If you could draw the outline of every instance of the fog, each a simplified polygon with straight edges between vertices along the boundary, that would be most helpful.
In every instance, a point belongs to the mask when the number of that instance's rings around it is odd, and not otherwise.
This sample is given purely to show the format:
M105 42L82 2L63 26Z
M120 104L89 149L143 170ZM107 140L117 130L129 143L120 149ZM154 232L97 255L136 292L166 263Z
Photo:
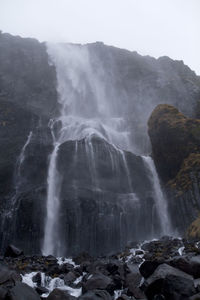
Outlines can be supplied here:
M174 59L182 60L192 69L198 74L200 74L200 62L199 64L200 42L199 36L200 28L200 0L89 0L0 0L0 30L25 37L34 37L42 41L57 41L79 43L85 43L98 41L102 41L107 44L136 51L143 55L150 55L156 57L167 55Z

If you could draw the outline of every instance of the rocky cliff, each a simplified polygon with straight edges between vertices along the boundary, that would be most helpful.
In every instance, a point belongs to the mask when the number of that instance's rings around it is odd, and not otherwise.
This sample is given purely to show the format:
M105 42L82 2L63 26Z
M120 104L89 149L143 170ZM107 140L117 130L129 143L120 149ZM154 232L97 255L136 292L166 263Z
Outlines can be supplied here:
M175 228L180 232L184 232L192 221L197 217L200 207L200 120L187 117L178 111L175 107L168 105L158 105L152 113L148 123L149 127L149 133L152 144L152 151L154 160L168 192L170 209ZM194 231L193 234L195 236Z
M49 158L53 150L53 138L48 123L58 115L61 95L57 93L58 74L47 53L47 46L33 39L24 39L1 33L0 38L0 186L1 231L0 238L3 249L11 240L21 247L28 253L40 253L44 235L44 225L46 216L47 184ZM61 144L58 153L58 165L61 208L59 229L64 245L64 252L75 253L86 250L96 254L106 253L123 248L132 238L146 238L150 231L150 224L152 224L151 232L158 232L159 224L158 215L155 209L155 198L149 173L140 157L129 151L120 150L106 142L106 138L95 138L92 143L95 166L99 181L97 185L93 171L94 166L88 163L87 141L83 138L77 141L70 140ZM195 116L200 96L200 78L180 61L174 61L164 56L157 60L148 56L144 57L134 52L107 46L101 43L73 46L81 51L87 48L87 53L90 59L90 70L98 79L97 83L91 75L89 83L83 71L80 78L86 81L83 90L77 89L73 94L81 99L79 109L91 117L95 112L97 95L110 103L115 121L125 120L124 132L130 136L131 148L139 154L148 153L150 148L146 127L146 123L151 111L158 103L166 103L175 105L188 116ZM177 134L177 140L189 139L191 129L193 138L189 148L179 155L172 171L163 172L171 180L177 175L182 164L189 154L198 155L198 150L191 152L194 146L198 146L198 134L192 129L198 122L187 118L181 114L175 113L180 115L179 128L183 135ZM195 204L189 203L185 209L185 215L190 211L194 211ZM71 92L73 87L68 75L64 83ZM190 125L190 129L182 132L182 122L184 128ZM84 99L89 100L89 105L85 105ZM58 121L57 132L61 129ZM65 68L65 61L60 65ZM175 160L172 154L169 159ZM186 196L191 199L189 192ZM91 81L95 89L90 86ZM67 93L66 98L72 95Z

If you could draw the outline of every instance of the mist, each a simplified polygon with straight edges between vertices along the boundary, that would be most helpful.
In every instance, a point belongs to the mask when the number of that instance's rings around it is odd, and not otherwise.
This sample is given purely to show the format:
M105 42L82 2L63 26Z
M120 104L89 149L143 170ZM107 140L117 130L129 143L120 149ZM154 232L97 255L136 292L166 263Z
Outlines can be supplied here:
M99 1L95 0L60 0L59 2L54 0L14 0L1 0L0 5L0 30L25 37L34 37L41 41L83 43L88 43L97 41L138 52L143 55L150 55L157 58L158 57L167 55L173 59L182 60L193 70L200 75L200 66L199 62L200 44L199 37L200 21L199 17L200 3L198 0L125 0L112 0L108 1L104 0Z

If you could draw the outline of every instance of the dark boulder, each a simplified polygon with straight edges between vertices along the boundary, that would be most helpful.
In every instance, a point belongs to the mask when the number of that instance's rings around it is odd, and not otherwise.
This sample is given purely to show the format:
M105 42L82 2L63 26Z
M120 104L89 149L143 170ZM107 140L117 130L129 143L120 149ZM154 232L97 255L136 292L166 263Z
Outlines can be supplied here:
M189 298L189 300L200 300L200 293L196 294Z
M166 299L175 300L182 299L177 297L177 293L181 297L187 297L192 296L195 292L193 277L185 273L166 264L161 264L147 280L143 284L142 288L143 288L148 299L151 300L153 299L155 295L159 295L160 294L166 297Z
M0 285L2 286L11 287L9 286L14 286L16 283L21 281L21 276L17 273L15 271L11 270L6 266L2 264L0 264Z
M32 281L38 285L36 286L40 286L41 284L42 279L41 274L39 271L37 274L36 274L32 277Z
M83 252L78 255L74 257L73 256L73 261L78 265L80 265L85 262L88 261L86 262L91 262L93 260L91 256L86 252Z
M103 300L110 300L112 299L110 295L107 291L101 290L92 290L90 291L89 291L83 295L78 298L80 300L98 300L102 299Z
M6 297L8 293L8 290L4 287L0 287L0 300L6 300Z
M36 292L40 295L47 293L48 293L48 289L44 287L40 286L35 288Z
M9 245L6 250L5 253L5 255L3 256L8 257L17 257L21 255L23 255L23 251L22 250L18 248L13 245Z
M9 289L8 295L8 299L11 300L40 300L40 298L36 291L32 288L26 284L22 283L17 283L10 291Z
M168 263L172 266L186 273L191 275L196 279L200 277L200 255L196 255L198 256L193 256L191 257L189 256L175 257L168 262L167 260L167 264Z
M98 275L98 273L96 274L91 274L87 280L83 285L83 293L87 292L88 291L97 289L104 290L108 291L109 293L113 294L115 287L114 289L114 284L111 278L100 273Z
M72 296L66 291L61 290L57 288L53 290L46 299L49 300L72 300L76 299L76 298Z
M147 278L152 275L155 270L161 263L162 262L151 260L152 261L145 260L147 261L144 261L141 265L139 269L141 274L144 278Z

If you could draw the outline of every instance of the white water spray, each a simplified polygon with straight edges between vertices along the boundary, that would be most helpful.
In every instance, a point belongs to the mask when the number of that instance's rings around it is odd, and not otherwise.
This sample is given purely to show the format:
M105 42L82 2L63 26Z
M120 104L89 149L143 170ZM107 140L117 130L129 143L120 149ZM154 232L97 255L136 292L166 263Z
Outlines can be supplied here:
M51 123L51 130L54 142L54 149L50 157L48 173L47 214L45 227L43 249L44 254L60 255L61 243L59 233L60 192L59 182L60 182L59 174L57 170L57 161L59 154L59 147L65 142L70 140L77 141L85 138L85 145L94 189L98 191L99 187L98 176L95 163L95 151L93 143L93 137L97 136L113 145L114 149L118 151L125 174L129 188L127 194L132 195L133 199L137 198L133 191L129 168L124 153L121 149L136 152L137 147L133 147L130 142L130 136L129 127L125 116L123 116L123 100L116 102L117 96L117 92L112 86L112 81L99 61L90 57L90 52L86 46L82 47L75 45L54 45L50 44L48 47L48 53L51 61L56 67L58 85L57 89L59 97L60 111L60 116ZM156 187L158 184L158 177L155 169L152 169L156 183L153 182L157 200L159 196ZM109 150L112 168L116 168L118 163L113 155L112 151ZM78 151L78 143L76 142L75 146L76 156ZM162 223L164 228L165 221L161 220Z
M168 212L167 203L165 196L162 190L157 172L155 166L153 159L149 156L142 156L143 160L149 171L149 177L152 183L154 193L155 197L155 205L160 221L161 230L162 234L166 235L172 233L171 230L170 220Z

